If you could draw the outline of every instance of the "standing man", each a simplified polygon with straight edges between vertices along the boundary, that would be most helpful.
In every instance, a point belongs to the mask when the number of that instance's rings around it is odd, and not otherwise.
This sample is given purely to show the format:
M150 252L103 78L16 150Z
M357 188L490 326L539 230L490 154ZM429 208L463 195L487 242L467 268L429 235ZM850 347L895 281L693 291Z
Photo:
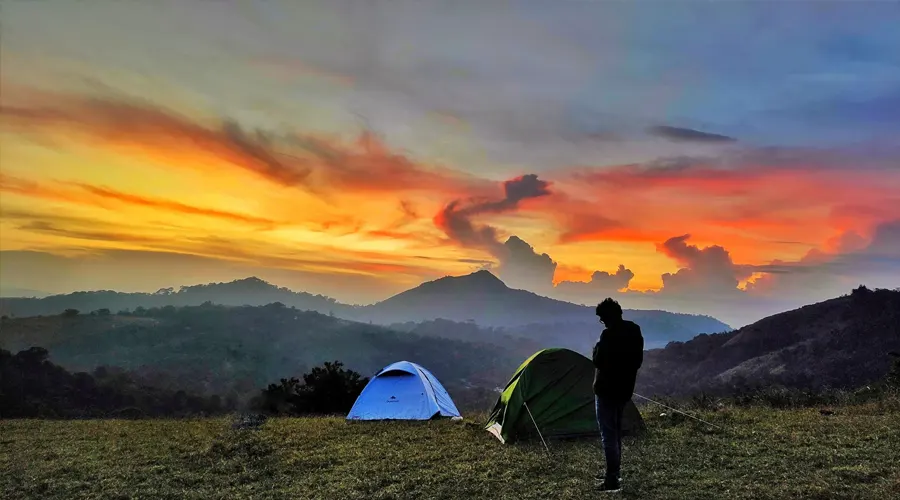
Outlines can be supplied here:
M606 471L602 487L604 491L620 491L621 435L621 421L625 404L632 398L638 369L642 366L644 340L639 326L631 321L624 320L621 306L611 298L607 298L597 305L596 314L605 327L593 350L593 363L595 367L595 376L593 386L596 404L596 411L606 462Z

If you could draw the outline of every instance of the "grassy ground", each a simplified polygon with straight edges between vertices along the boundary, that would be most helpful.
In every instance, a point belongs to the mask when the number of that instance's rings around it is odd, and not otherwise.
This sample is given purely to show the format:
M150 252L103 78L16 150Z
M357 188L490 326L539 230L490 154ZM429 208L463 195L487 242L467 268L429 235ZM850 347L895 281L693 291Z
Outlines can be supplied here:
M74 499L79 498L281 498L352 499L447 498L582 499L597 497L593 477L603 468L599 442L551 442L549 456L539 444L502 445L473 421L413 423L348 423L338 418L290 419L271 419L258 431L231 431L229 419L126 421L0 421L0 487L3 499L44 498ZM865 498L900 498L900 411L869 405L835 409L835 415L823 416L817 410L727 409L703 416L729 430L719 431L687 419L661 418L652 408L644 411L650 433L643 438L626 443L623 471L625 483L621 498L681 498L700 499Z

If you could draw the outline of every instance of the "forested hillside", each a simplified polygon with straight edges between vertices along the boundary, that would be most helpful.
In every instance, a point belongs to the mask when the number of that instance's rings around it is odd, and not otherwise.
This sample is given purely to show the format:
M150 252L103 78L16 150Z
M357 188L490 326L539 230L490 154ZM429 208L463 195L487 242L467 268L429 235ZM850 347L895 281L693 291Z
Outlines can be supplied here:
M403 331L419 329L427 335L437 329L442 330L441 337L462 340L478 340L502 345L513 339L525 339L540 347L558 346L571 348L587 354L601 331L592 308L574 304L507 287L502 281L488 271L481 271L464 276L446 277L425 283L376 304L361 306L342 304L331 298L277 287L257 278L250 278L230 282L162 289L154 293L124 293L112 291L79 292L42 298L0 298L0 313L13 317L56 315L67 309L85 311L106 310L143 316L146 309L197 306L207 303L234 306L260 306L277 302L304 311L314 311L348 320L385 325L404 324ZM709 316L671 313L664 311L626 309L625 317L641 324L647 348L660 347L673 340L688 340L698 334L731 331L729 326ZM447 328L448 323L436 324L437 320L468 326ZM424 323L421 327L409 326L416 323Z
M122 418L201 415L214 415L232 411L236 408L237 400L233 398L222 398L218 395L206 396L193 395L181 390L166 390L146 385L122 370L100 367L90 372L73 373L49 361L47 349L33 347L14 354L0 348L0 419L21 418L92 418L103 417Z
M15 352L35 345L49 349L53 361L71 370L87 371L103 365L116 366L134 371L155 385L194 391L205 394L249 394L280 378L294 376L326 361L340 360L349 368L367 376L396 360L412 360L425 366L448 385L468 385L489 386L502 385L518 364L532 353L530 347L521 349L392 331L383 327L343 320L314 312L302 311L279 304L256 307L230 307L207 304L201 306L152 308L128 314L113 314L100 311L89 314L74 311L54 316L4 319L0 328L0 347Z
M108 309L113 312L174 306L197 306L207 302L220 305L242 306L246 305L259 306L277 302L302 310L311 310L325 313L342 311L354 307L338 303L334 298L302 292L296 292L284 287L278 287L254 277L229 282L204 284L161 289L153 293L132 293L109 290L93 291L83 291L37 298L27 297L0 297L0 311L3 315L20 317L56 314L66 309L76 309L82 311L92 311L100 309Z
M859 287L848 295L772 316L730 333L715 335L701 335L687 342L673 342L663 349L648 351L638 379L638 391L648 393L684 394L700 391L731 393L749 388L777 385L798 388L820 389L824 387L855 387L883 379L891 366L890 352L900 351L900 291Z

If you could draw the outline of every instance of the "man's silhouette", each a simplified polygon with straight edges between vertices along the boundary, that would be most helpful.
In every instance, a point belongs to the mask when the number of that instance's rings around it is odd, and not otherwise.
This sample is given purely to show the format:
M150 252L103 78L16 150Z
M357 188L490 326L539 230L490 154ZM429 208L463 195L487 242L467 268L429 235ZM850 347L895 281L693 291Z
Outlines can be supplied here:
M593 350L593 361L595 368L595 376L593 385L596 401L596 412L606 460L606 469L602 490L615 491L620 488L621 440L621 421L625 404L630 400L633 394L637 372L643 362L643 349L644 343L640 328L637 324L623 319L621 306L614 299L608 298L597 305L596 314L605 327Z

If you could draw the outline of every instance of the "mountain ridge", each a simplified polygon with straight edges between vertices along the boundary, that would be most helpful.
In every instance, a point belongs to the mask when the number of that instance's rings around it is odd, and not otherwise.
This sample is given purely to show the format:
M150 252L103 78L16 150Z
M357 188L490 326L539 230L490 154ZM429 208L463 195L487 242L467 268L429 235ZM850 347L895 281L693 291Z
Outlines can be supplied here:
M160 289L154 293L102 291L80 292L61 294L39 299L19 298L0 298L0 313L19 317L58 314L67 309L75 309L85 312L104 309L114 312L171 306L192 306L210 303L232 306L261 306L273 303L280 303L303 310L315 311L349 320L383 325L444 319L457 322L474 322L483 327L506 329L508 335L555 343L582 351L589 351L600 332L593 308L539 295L529 291L510 288L492 273L484 270L461 276L447 276L426 282L374 304L364 306L344 304L330 297L279 287L255 276L231 281ZM729 331L731 327L713 317L661 311L625 309L626 316L640 322L651 347L660 346L671 340L686 340L699 333Z
M890 369L889 352L900 350L900 291L884 289L871 290L861 286L847 295L823 301L773 315L734 331L715 335L699 335L687 342L672 342L664 348L645 352L645 363L638 377L638 390L679 396L691 392L719 392L728 393L749 385L778 385L813 389L829 386L858 386L878 380Z
M128 314L77 314L2 319L0 347L14 353L37 345L50 351L50 360L70 370L89 371L99 366L113 366L154 378L176 381L172 386L202 394L250 393L282 377L293 376L326 361L337 360L367 376L397 359L417 359L448 383L487 385L507 375L532 349L514 344L500 346L472 339L460 340L395 331L381 326L350 321L311 311L301 311L278 304L262 306L225 306L209 305L152 308Z

